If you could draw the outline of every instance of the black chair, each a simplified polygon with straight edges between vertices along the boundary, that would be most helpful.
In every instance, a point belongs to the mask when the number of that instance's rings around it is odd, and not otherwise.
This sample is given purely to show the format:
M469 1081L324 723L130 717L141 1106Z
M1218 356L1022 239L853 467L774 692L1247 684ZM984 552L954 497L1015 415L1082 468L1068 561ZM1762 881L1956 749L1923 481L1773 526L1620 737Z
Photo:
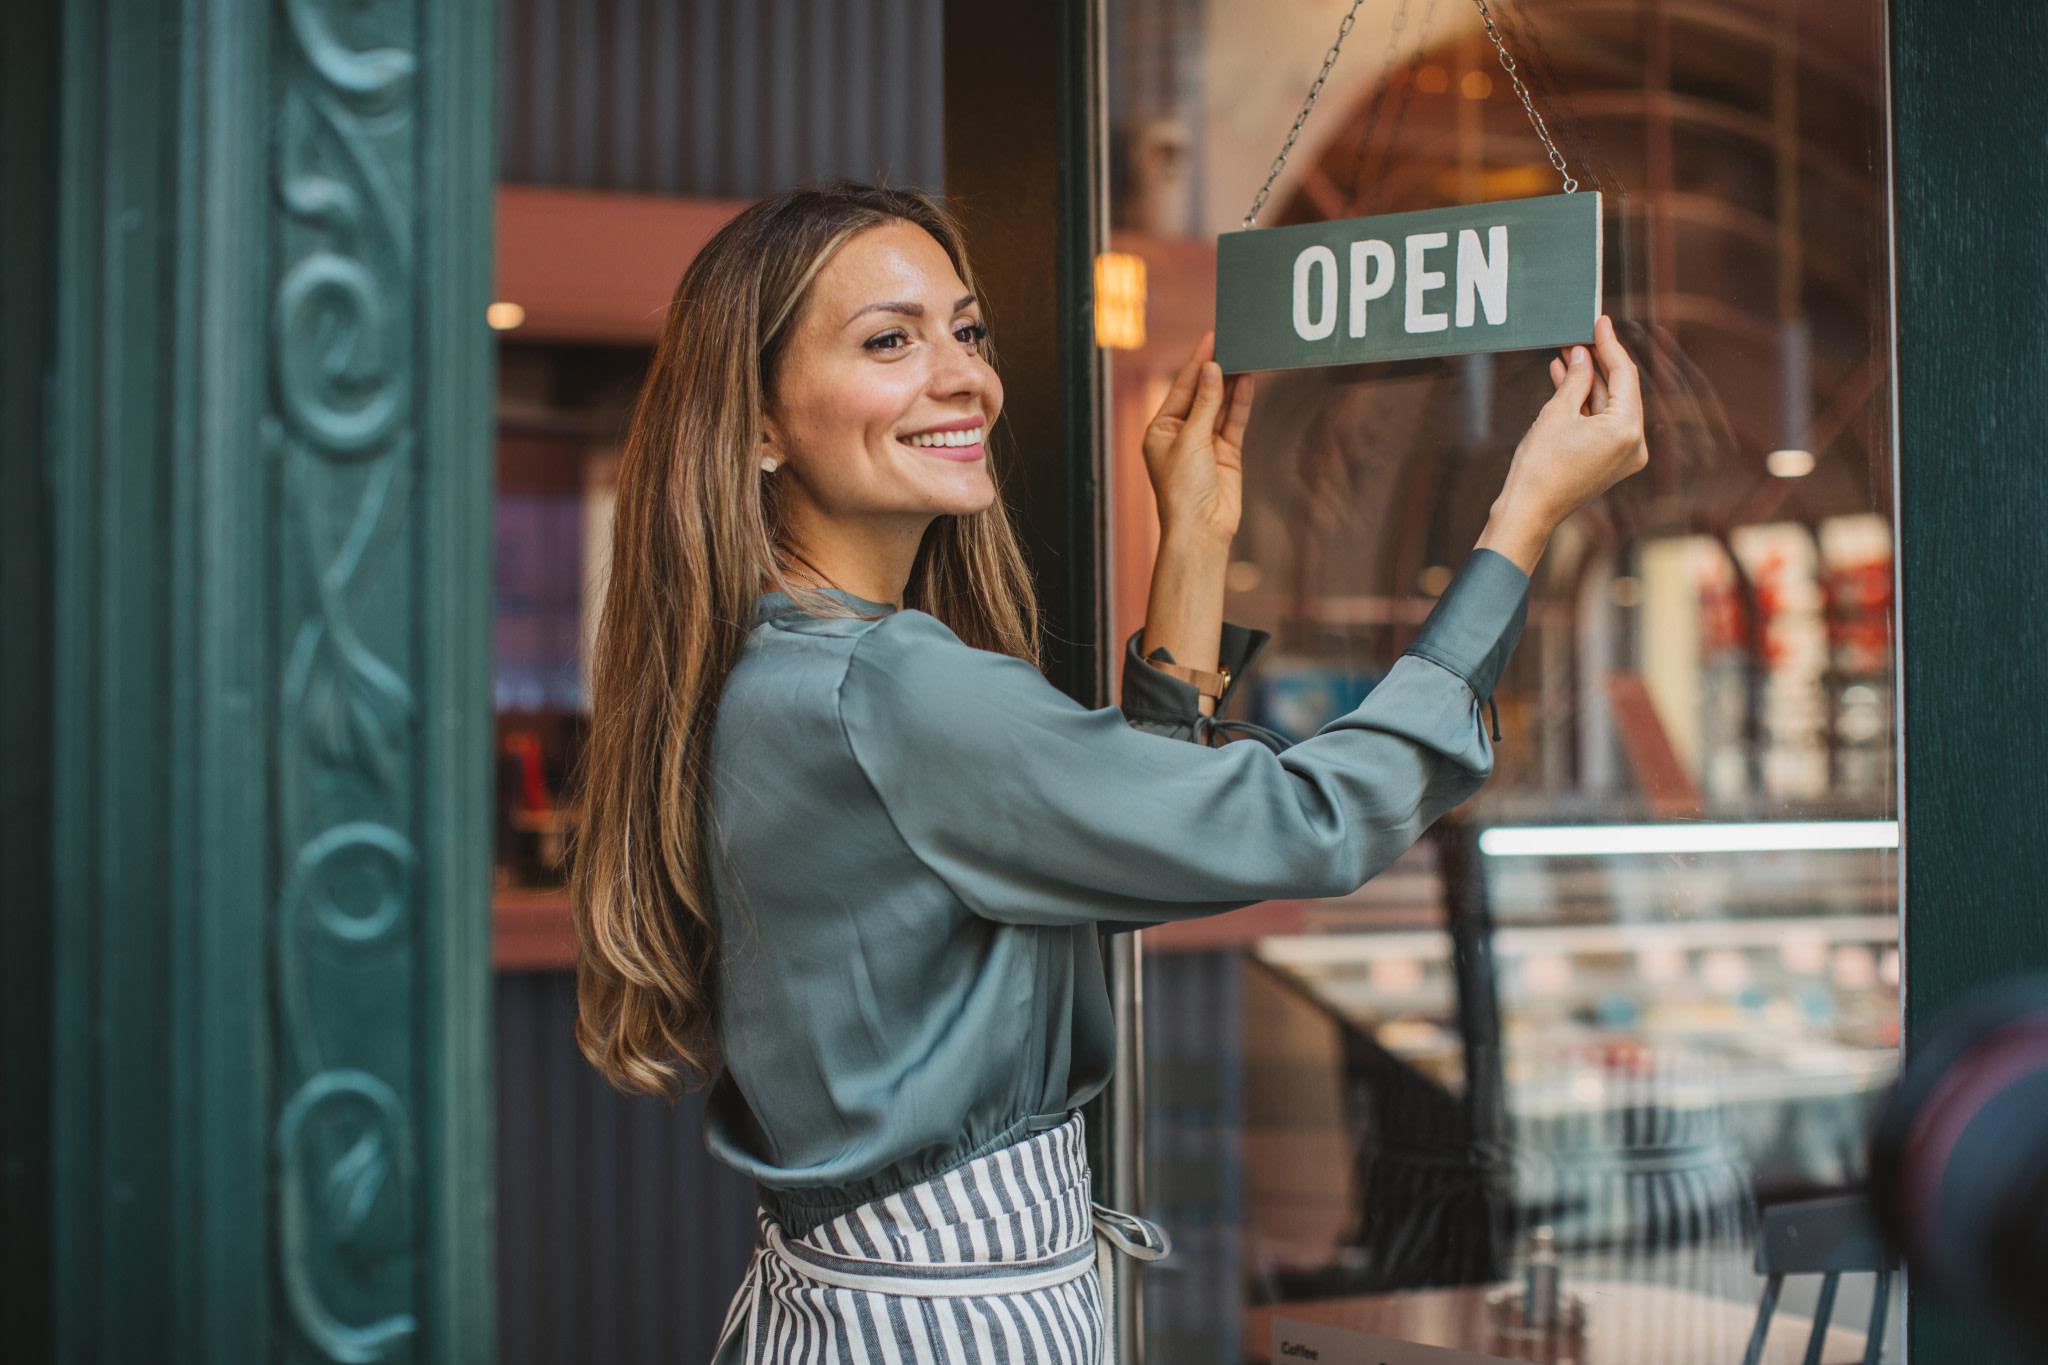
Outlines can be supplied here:
M1895 1258L1881 1240L1864 1195L1852 1194L1779 1205L1764 1211L1756 1255L1756 1271L1768 1277L1743 1365L1760 1365L1770 1325L1786 1275L1819 1274L1824 1276L1816 1304L1804 1365L1821 1365L1823 1349L1841 1275L1868 1271L1876 1276L1863 1365L1877 1365L1881 1353Z

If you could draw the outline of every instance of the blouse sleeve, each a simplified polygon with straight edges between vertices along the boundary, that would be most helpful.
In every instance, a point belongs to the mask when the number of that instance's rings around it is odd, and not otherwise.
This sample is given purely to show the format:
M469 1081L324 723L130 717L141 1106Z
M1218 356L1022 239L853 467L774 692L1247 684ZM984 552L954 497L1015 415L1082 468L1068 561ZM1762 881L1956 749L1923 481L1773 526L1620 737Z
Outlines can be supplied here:
M1189 741L1198 741L1200 717L1198 688L1157 668L1139 652L1144 630L1142 626L1128 637L1124 648L1119 706L1130 725L1141 730ZM1229 671L1230 679L1213 710L1220 717L1270 637L1268 632L1225 622L1222 627L1218 663ZM1174 662L1169 651L1154 651L1165 655L1166 662Z
M1526 620L1528 579L1510 560L1478 550L1439 601L1416 641L1358 707L1282 753L1252 742L1210 748L1136 728L1122 708L1086 708L1056 689L1025 661L965 646L933 616L900 610L865 632L850 655L838 701L845 740L908 850L972 911L1008 923L1159 922L1216 913L1273 898L1319 898L1348 894L1398 857L1435 819L1470 796L1492 771L1493 755L1480 714Z

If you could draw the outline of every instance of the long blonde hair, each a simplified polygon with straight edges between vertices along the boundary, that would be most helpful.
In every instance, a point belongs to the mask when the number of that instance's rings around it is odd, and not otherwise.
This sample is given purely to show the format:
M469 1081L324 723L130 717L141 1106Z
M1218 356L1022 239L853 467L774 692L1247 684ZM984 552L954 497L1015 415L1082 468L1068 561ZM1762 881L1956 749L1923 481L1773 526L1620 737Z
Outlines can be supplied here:
M709 750L720 694L741 653L756 597L768 582L819 615L847 615L851 607L789 579L776 493L787 476L761 472L761 412L770 405L779 364L814 280L837 250L859 232L895 221L913 222L936 238L971 291L975 284L958 227L941 205L919 192L843 183L784 192L751 205L717 233L683 272L636 406L619 473L610 572L593 653L590 732L580 771L581 816L571 847L570 891L578 941L576 1041L585 1056L620 1090L673 1097L715 1075L716 921L708 874ZM939 617L967 644L1038 662L1038 615L1029 573L999 498L980 514L937 517L924 538L905 589L904 605Z

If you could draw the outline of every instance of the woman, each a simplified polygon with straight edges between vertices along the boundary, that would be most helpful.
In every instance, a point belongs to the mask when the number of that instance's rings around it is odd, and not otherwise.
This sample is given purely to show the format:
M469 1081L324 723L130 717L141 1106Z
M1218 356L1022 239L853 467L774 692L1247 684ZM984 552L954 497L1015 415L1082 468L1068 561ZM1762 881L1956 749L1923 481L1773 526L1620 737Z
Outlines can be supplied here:
M1529 572L1563 516L1645 462L1634 368L1603 319L1596 346L1551 365L1557 390L1520 446L1483 538L1410 649L1360 707L1292 749L1198 743L1267 637L1221 622L1223 568L1237 521L1250 381L1226 389L1205 337L1168 395L1144 442L1163 530L1145 627L1125 644L1121 708L1086 709L1038 673L1031 582L1001 504L989 444L1004 397L959 229L918 193L841 186L781 194L746 209L684 272L636 412L619 480L611 577L597 641L583 818L574 865L581 1048L618 1087L662 1095L712 1077L710 1147L760 1184L762 1244L728 1320L720 1360L1094 1360L1101 1355L1108 1246L1150 1257L1164 1248L1151 1226L1092 1206L1077 1109L1107 1082L1113 1037L1097 934L1279 898L1348 894L1484 782L1493 755L1478 715L1521 629Z

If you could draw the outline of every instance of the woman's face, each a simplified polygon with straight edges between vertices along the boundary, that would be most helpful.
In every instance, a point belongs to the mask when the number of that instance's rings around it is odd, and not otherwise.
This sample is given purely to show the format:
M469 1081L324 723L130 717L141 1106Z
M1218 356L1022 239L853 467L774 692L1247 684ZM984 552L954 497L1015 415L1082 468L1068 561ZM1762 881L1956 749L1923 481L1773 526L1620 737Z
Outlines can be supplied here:
M863 231L846 242L818 274L789 340L766 417L769 450L785 464L771 478L794 478L798 497L829 518L916 518L920 526L936 515L968 515L990 506L996 494L985 456L985 439L1002 406L1002 385L976 346L982 332L980 309L937 240L915 224L898 221Z

